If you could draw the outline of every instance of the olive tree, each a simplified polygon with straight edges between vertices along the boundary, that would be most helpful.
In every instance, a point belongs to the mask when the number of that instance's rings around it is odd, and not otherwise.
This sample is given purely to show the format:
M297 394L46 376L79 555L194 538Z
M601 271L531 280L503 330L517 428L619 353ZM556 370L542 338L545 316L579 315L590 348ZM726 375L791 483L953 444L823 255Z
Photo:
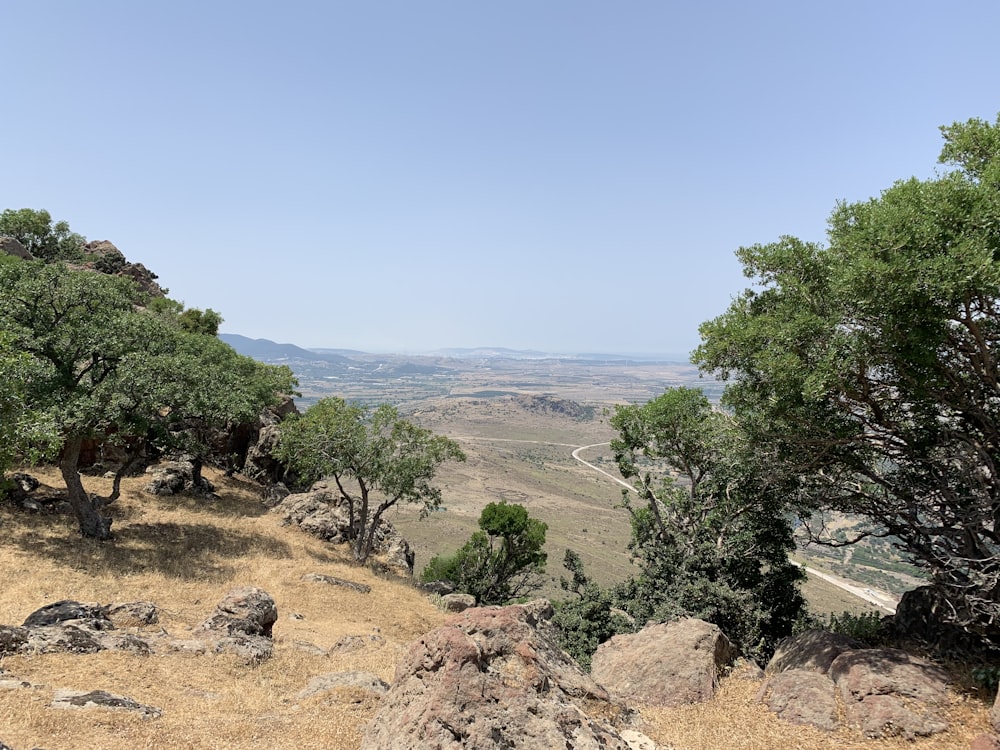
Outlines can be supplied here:
M128 460L117 472L111 497L98 497L85 492L78 467L83 440L89 438L120 443L127 453L137 454L149 439L166 446L192 433L179 430L193 422L221 425L254 418L282 392L289 392L294 382L289 369L265 366L239 354L213 336L193 333L137 306L142 300L132 280L86 271L71 271L63 265L21 260L0 264L0 329L27 358L32 371L22 390L25 411L43 416L58 434L58 464L83 535L103 539L110 537L111 520L101 509L118 498L121 476L129 469Z
M440 465L449 460L465 461L465 456L457 443L403 419L392 405L384 404L374 408L348 403L340 398L325 398L313 405L300 416L292 415L282 422L276 454L305 484L329 477L335 482L342 500L348 509L354 558L359 562L366 561L372 551L379 522L386 511L400 503L420 503L424 514L441 505L441 490L431 484Z
M701 326L702 342L694 357L703 370L729 381L723 398L747 436L765 455L775 478L795 487L791 500L805 511L830 508L870 518L873 533L891 536L948 601L952 620L973 628L994 630L1000 622L1000 191L1000 118L994 123L974 120L945 127L941 161L955 168L931 179L900 181L871 200L838 204L830 219L826 246L786 236L773 243L741 248L737 253L752 284L723 314Z

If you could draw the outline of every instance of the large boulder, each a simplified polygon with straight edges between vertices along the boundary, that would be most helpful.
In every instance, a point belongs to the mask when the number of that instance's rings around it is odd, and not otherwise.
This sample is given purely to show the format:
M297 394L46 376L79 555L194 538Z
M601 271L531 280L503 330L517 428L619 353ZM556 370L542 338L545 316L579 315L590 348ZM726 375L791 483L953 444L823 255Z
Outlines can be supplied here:
M628 712L559 648L553 628L546 620L553 610L544 600L522 605L470 609L449 619L445 624L410 645L404 658L398 663L394 680L363 740L361 750L414 750L432 747L442 750L496 750L548 750L552 748L626 750L631 747L615 726L626 720Z
M0 238L0 253L20 258L26 260L33 259L30 253L16 238L4 236Z
M247 663L257 664L273 656L272 628L278 617L277 608L273 599L267 592L251 585L231 590L217 606L213 613L194 630L198 639L207 640L214 651L234 653Z
M831 665L829 675L839 689L846 706L848 722L860 728L867 737L901 736L908 739L935 734L946 730L949 726L939 711L947 704L948 675L941 669L925 660L895 649L865 649L842 653Z
M736 659L736 649L717 626L700 620L688 618L672 622L652 625L635 634L615 636L599 646L592 660L591 675L615 697L622 700L639 701L649 705L674 706L703 702L711 698L717 689L721 673Z
M810 629L798 635L786 637L780 642L766 668L767 674L775 674L791 670L806 670L825 675L833 662L839 655L847 651L864 648L861 642L847 636L820 629Z
M911 739L945 731L948 726L940 711L947 703L947 676L944 671L927 661L895 649L870 649L857 647L857 643L846 637L821 631L808 631L800 635L783 641L766 670L770 678L761 691L761 699L782 718L792 723L813 725L830 731L840 725L838 716L844 716L848 725L859 729L865 736L873 738L900 736Z

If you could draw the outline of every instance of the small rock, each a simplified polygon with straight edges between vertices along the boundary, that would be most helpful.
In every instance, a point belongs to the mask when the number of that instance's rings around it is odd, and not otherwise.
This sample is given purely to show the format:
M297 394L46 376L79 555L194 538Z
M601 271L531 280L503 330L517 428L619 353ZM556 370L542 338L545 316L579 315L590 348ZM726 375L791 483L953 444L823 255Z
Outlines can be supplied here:
M453 593L442 596L440 602L440 607L446 611L451 612L461 612L475 606L476 602L475 597L469 594L459 593Z
M301 700L320 693L344 689L361 692L376 697L380 697L388 691L390 686L373 673L361 671L349 671L347 672L336 672L319 675L311 679L305 688L297 694L296 699Z
M51 704L52 708L77 709L98 707L139 713L145 719L157 718L162 715L162 711L157 708L139 703L130 698L112 694L102 690L89 691L63 690L56 690Z

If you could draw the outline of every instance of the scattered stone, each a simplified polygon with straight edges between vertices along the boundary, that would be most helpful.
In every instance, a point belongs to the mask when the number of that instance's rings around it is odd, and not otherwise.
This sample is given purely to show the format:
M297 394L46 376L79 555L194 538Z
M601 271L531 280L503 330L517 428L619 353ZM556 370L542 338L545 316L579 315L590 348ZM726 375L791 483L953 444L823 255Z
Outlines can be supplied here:
M39 653L64 652L81 654L94 653L105 650L105 647L95 635L81 628L63 623L58 625L39 626L28 629L27 650Z
M92 624L93 629L99 630L109 626L114 627L108 617L108 611L106 607L96 603L81 603L70 600L63 600L42 607L29 615L21 626L28 628L53 625L69 621L84 621Z
M227 635L245 635L271 637L273 624L277 621L277 609L273 598L263 590L253 586L246 586L232 589L217 606L214 612L198 626L197 630L223 633Z
M613 725L629 720L629 712L586 674L560 648L553 628L542 616L552 611L548 602L536 604L468 609L413 643L397 666L395 678L362 742L361 750L414 750L433 747L443 750L549 750L553 748L602 748L606 750L628 750L629 745Z
M475 606L476 602L475 597L469 594L459 593L452 593L441 596L440 607L445 611L458 613Z
M835 730L839 725L836 688L832 680L827 676L811 670L799 668L781 672L769 680L765 689L769 696L766 702L769 708L785 721L798 725L810 725L829 731Z
M443 596L454 592L454 587L450 582L444 581L432 581L418 584L418 587L431 594Z
M146 473L150 475L150 481L142 490L153 495L166 496L177 495L181 493L206 496L214 496L215 488L211 482L202 476L200 462L191 456L180 456L178 460L161 462L147 469Z
M349 635L341 637L330 649L330 653L347 653L362 650L369 647L380 647L385 644L385 640L382 636L375 634L366 636L358 635Z
M139 628L159 623L159 608L151 602L145 601L136 601L138 602L118 603L110 605L107 610L107 616L116 627L135 627Z
M67 709L74 708L91 708L98 707L139 713L142 717L148 719L157 718L162 715L162 711L157 708L139 703L131 698L112 694L102 690L89 691L63 690L56 690L50 707Z
M317 656L325 656L327 652L320 647L310 642L299 640L293 640L293 646L298 649Z
M847 636L819 629L812 629L795 636L789 636L781 641L766 668L766 674L774 674L789 670L809 670L822 674L827 674L833 661L844 652L864 648L864 644Z
M0 625L0 656L17 653L26 649L28 640L28 632L26 628L6 625Z
M371 586L327 575L314 573L310 573L302 576L302 580L311 581L348 588L357 592L366 594L371 592Z
M335 672L319 675L311 679L305 688L297 694L296 699L301 700L322 693L337 691L345 691L351 693L359 693L365 696L380 698L388 691L389 685L373 673L361 671L349 671L347 672Z
M273 655L272 626L277 621L278 613L273 598L263 590L252 586L236 588L227 594L212 614L195 629L196 633L208 634L212 639L210 645L216 653L228 652L234 653L247 663L256 664L268 659Z
M688 618L669 623L653 624L635 634L615 636L599 646L593 657L591 671L592 677L618 699L660 706L675 706L704 702L713 696L719 684L720 673L736 659L736 649L717 626L697 619Z

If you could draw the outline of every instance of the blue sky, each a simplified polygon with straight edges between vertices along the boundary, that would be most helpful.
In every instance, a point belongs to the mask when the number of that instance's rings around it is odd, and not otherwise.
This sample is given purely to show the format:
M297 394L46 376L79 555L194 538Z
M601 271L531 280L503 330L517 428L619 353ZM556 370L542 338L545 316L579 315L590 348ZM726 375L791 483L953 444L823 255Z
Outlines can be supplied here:
M176 300L222 312L224 331L307 346L415 352L443 347L502 346L560 352L686 352L698 344L697 324L721 312L746 284L733 253L739 247L791 234L819 242L836 201L868 199L900 178L935 174L940 125L975 117L993 120L1000 109L1000 2L990 1L680 2L562 0L301 2L13 2L3 2L0 208L44 208L90 239L111 239L129 258L153 269Z

